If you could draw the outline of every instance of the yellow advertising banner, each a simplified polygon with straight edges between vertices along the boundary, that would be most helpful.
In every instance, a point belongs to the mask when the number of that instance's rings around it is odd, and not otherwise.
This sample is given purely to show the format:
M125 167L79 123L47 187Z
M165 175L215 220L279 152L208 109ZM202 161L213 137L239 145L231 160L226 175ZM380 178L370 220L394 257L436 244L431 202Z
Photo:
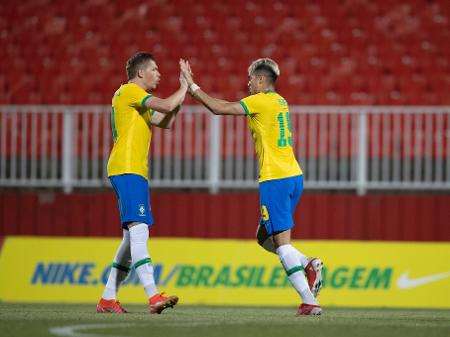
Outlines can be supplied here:
M306 255L320 257L324 262L324 286L318 299L322 306L375 307L450 308L450 243L441 243L334 241L294 241L293 245ZM295 290L291 287L277 256L266 252L253 241L238 240L182 239L150 238L149 249L155 272L155 278L159 291L178 295L182 304L259 305L298 305L300 300ZM121 239L75 238L6 237L0 255L0 301L95 303L101 295L106 282L112 260ZM123 303L146 303L146 297L136 274L132 271L120 290L119 297Z

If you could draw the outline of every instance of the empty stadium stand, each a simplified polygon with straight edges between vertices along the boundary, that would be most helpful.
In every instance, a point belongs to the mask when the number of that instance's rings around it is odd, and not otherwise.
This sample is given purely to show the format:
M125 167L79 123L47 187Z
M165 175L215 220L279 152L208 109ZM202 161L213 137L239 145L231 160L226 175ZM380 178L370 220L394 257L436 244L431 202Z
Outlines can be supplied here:
M229 0L223 3L199 0L162 1L108 1L104 0L66 1L37 0L21 2L6 0L0 3L0 56L0 104L108 104L114 91L119 84L126 81L124 65L129 56L140 49L153 52L157 58L163 77L159 94L164 95L177 88L178 57L184 57L190 60L199 83L207 90L228 99L238 99L246 94L246 68L253 59L263 56L272 57L280 63L282 72L279 82L279 89L291 104L357 105L450 105L450 2L425 0L394 1L382 0L329 0L320 2L301 0L275 1L251 1Z

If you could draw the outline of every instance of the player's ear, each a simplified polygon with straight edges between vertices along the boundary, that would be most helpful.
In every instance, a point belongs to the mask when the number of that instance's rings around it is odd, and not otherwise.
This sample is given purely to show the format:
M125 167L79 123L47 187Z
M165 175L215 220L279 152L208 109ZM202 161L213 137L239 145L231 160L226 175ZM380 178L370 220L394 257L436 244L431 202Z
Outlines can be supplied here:
M262 85L265 81L265 76L261 75L259 75L258 78L258 84Z
M143 78L144 69L143 71L143 69L139 69L137 72L137 77L139 78Z

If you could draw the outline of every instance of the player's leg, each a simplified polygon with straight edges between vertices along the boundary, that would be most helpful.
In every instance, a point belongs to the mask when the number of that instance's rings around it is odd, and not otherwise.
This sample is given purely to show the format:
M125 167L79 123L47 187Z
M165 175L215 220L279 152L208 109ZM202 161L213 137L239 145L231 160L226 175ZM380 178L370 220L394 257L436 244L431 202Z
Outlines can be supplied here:
M115 255L104 291L100 300L97 305L97 312L104 313L108 312L119 313L126 313L126 311L116 299L120 285L125 279L130 271L131 265L130 236L128 229L123 226L123 239ZM117 197L120 215L122 219L125 207L123 203L123 197L116 178L111 176L110 180Z
M275 254L276 254L276 249L273 240L272 235L268 234L266 229L265 226L260 224L257 229L256 234L257 243L263 248L269 252Z
M323 284L322 279L322 272L323 264L320 259L315 257L311 258L307 258L306 256L299 252L299 257L305 270L306 277L310 288L316 298L319 294ZM303 191L303 183L304 185L303 175L300 176L296 177L295 176L294 181L293 190L290 196L291 198L291 213L293 218L297 204Z
M128 227L130 235L130 248L132 263L147 296L149 303L149 311L152 313L161 313L165 308L174 306L178 301L178 297L174 296L167 297L159 293L157 289L154 277L154 270L151 258L148 249L149 231L154 222L151 211L149 189L147 180L140 176L136 175L128 175L126 193L128 193L126 208L124 219Z
M124 229L123 232L123 239L115 255L111 268L110 273L101 298L97 306L97 312L113 312L122 313L126 311L116 299L120 286L127 276L130 270L131 265L130 244L130 236L128 231Z
M113 261L108 279L103 293L102 298L106 300L116 299L117 294L120 286L127 276L130 270L131 266L130 238L130 235L128 230L123 229L123 238L121 243L116 253Z
M276 250L272 235L269 235L267 231L265 226L260 223L257 229L256 236L258 244L268 251L276 254ZM294 190L290 195L291 212L292 218L296 209L295 208L301 195L303 188L303 181L302 177L298 177L300 181L296 182L296 186ZM300 260L303 267L306 268L308 264L309 264L311 260L299 251L298 253L298 257Z
M286 272L290 282L299 294L302 299L303 304L315 308L314 312L316 314L320 309L309 287L305 276L303 263L307 264L307 258L291 245L291 229L294 225L292 217L292 195L295 191L295 178L286 178L264 182L260 184L260 192L262 219L261 223L265 228L268 235L272 235L274 246L281 263ZM264 239L263 234L260 239Z
M291 245L291 230L289 229L281 232L273 233L274 243L276 248L276 252L279 257L281 262L292 285L300 295L303 303L314 305L318 305L311 291L304 273L304 268L299 257L302 255L295 247Z
M145 223L132 222L128 225L130 233L131 250L131 254L134 267L148 298L149 304L149 309L150 313L161 313L165 308L174 306L178 301L178 296L171 296L167 297L159 293L158 292L154 277L154 270L151 258L148 250L149 226Z
M130 235L131 253L132 263L144 289L148 298L152 297L158 293L154 278L154 272L152 263L148 249L149 229L147 223L137 222L132 222L128 224Z
M149 189L147 180L138 175L129 174L119 175L120 176L111 177L111 181L118 197L122 226L127 229L129 235L129 239L131 262L143 286L149 300L149 308L151 313L159 313L167 307L175 305L179 299L174 295L168 298L158 293L154 278L154 272L151 258L148 251L149 227L154 223L150 205Z

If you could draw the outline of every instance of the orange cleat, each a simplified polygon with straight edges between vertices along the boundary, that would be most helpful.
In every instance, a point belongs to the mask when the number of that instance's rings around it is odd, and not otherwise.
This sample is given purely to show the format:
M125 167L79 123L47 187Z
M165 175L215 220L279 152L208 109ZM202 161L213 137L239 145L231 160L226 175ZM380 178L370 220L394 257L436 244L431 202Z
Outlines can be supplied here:
M102 298L101 298L98 303L96 309L97 313L127 313L127 311L121 306L120 302L114 299L110 300L106 300Z
M163 293L159 294L157 294L153 296L149 299L149 310L151 314L161 314L161 312L165 309L169 307L173 308L174 305L176 305L179 299L177 296L171 296L167 297L163 295Z
M302 303L304 304L301 304L296 314L296 316L309 315L321 315L322 310L320 306L318 305L306 304Z

